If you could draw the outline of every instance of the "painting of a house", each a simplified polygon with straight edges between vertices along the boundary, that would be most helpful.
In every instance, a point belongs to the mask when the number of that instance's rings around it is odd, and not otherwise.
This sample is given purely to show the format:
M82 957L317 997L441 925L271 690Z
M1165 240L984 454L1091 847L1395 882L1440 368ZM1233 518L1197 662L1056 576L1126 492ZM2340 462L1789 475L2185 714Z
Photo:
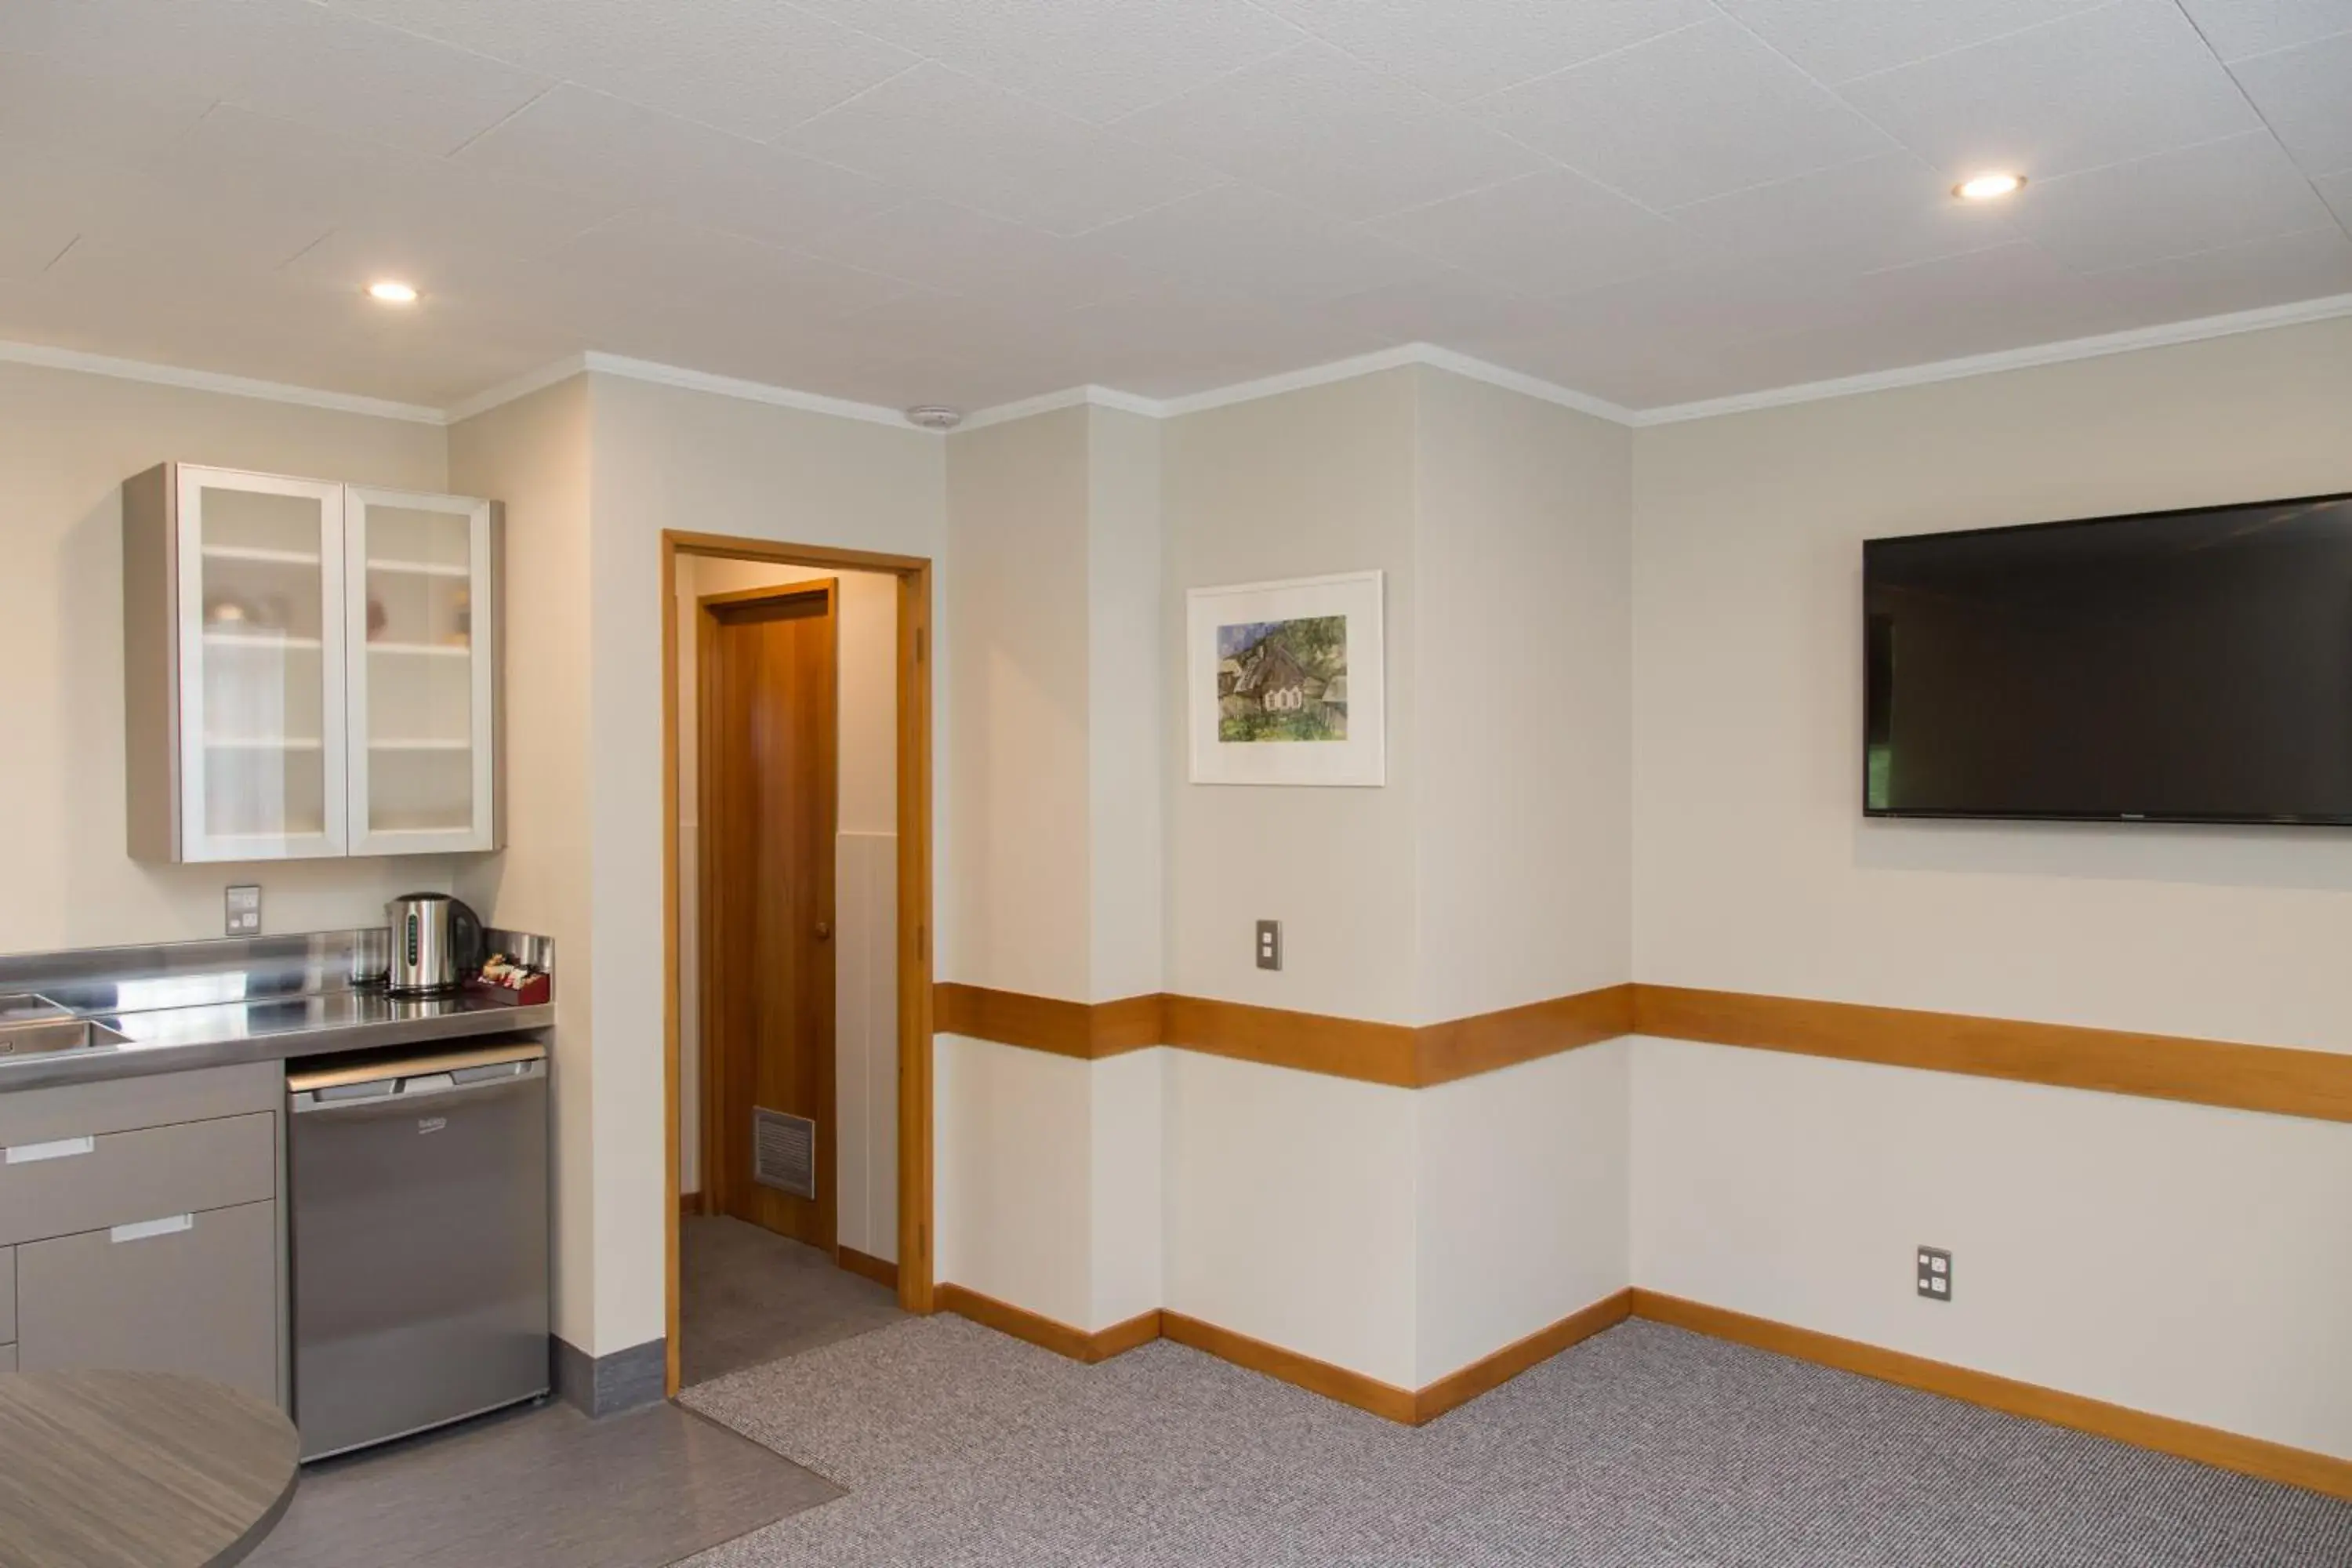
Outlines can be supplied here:
M1227 742L1345 741L1346 736L1347 616L1339 616L1222 626L1218 629L1218 740Z

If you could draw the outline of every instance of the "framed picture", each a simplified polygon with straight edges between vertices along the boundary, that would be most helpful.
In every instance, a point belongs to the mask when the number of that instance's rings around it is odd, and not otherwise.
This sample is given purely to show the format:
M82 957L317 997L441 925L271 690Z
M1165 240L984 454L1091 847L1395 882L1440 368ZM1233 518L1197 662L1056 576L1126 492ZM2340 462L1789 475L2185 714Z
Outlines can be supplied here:
M1198 784L1376 786L1384 784L1383 574L1374 571L1280 582L1190 590L1188 596L1187 681L1192 781Z

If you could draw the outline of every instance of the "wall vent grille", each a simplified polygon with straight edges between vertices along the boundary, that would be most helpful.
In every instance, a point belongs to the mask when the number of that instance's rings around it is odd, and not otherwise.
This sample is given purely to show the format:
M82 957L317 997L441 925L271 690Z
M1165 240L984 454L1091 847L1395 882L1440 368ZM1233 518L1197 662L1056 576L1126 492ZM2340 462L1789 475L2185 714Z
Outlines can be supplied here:
M816 1196L814 1170L816 1127L811 1119L755 1107L753 1113L753 1176L761 1184L812 1200Z

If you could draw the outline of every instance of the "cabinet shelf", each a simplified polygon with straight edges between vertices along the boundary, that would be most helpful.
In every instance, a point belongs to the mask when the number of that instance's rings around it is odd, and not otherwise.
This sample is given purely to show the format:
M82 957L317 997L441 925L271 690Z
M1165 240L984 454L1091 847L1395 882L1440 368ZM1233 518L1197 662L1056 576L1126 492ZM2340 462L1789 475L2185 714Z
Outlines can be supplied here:
M217 751L290 752L315 752L322 749L322 742L319 738L259 736L256 737L209 737L203 742L207 750Z
M323 645L319 637L267 633L226 632L206 630L201 638L207 647L230 648L257 648L281 650L319 650Z
M473 742L462 739L412 738L387 738L370 741L367 745L370 751L389 752L470 752L473 748Z
M385 641L371 641L365 645L369 654L410 657L435 657L465 659L471 658L473 650L469 645L430 644Z
M468 579L473 574L469 565L375 558L371 558L365 563L368 572L458 579Z
M315 567L321 565L321 557L318 552L252 546L206 544L200 549L205 559Z

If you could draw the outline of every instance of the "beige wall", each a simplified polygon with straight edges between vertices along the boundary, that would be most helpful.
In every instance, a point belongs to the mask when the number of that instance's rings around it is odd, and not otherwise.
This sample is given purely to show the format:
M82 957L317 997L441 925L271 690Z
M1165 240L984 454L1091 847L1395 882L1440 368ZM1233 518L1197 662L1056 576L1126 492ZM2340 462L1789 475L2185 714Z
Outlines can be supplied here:
M598 1090L592 1030L591 831L587 671L592 640L588 599L592 399L585 377L569 380L449 428L452 482L505 501L505 596L501 679L506 832L503 851L467 865L457 888L488 921L554 937L558 952L552 1142L554 1331L577 1348L593 1350L600 1306L609 1284L597 1271L595 1096Z
M1632 659L1630 598L1633 439L1622 426L1444 372L1418 370L1418 637L1411 653L1418 725L1420 885L1416 910L1421 977L1414 1022L1439 1022L1623 982L1630 978Z
M8 613L0 616L0 708L7 731L0 753L0 856L9 896L0 907L0 952L215 938L222 934L222 888L236 881L263 886L265 931L281 932L382 924L384 900L412 888L447 889L454 861L438 857L179 867L133 862L125 852L121 481L167 459L426 490L446 489L443 431L432 426L30 366L0 363L0 551L5 552Z
M947 441L949 548L953 560L944 684L956 792L940 797L951 826L954 875L941 879L938 891L951 940L940 978L1075 1000L1089 997L1088 414L1083 406L957 435Z
M2352 1050L2343 957L2352 943L2352 836L2334 830L1864 821L1858 801L1860 542L1864 537L2352 489L2352 321L2341 321L1643 431L1636 441L1635 973L1651 981Z
M1108 1000L1158 992L1163 976L1164 901L1162 818L1161 614L1160 430L1157 422L1119 411L1089 407L1087 414L1087 708L1090 939L1087 1000Z
M1167 977L1170 989L1190 994L1375 1020L1413 1022L1416 1015L1417 799L1423 781L1415 691L1408 671L1419 613L1415 522L1416 372L1406 368L1184 416L1163 426L1163 521L1166 541L1161 665L1168 892ZM1183 736L1185 593L1191 589L1378 568L1386 573L1387 784L1380 788L1288 788L1192 785ZM1285 969L1274 973L1255 968L1252 929L1260 917L1284 921Z
M2352 1051L2343 954L2352 940L2352 836L2339 830L1864 821L1859 808L1861 540L1872 536L2352 489L2352 321L2336 321L1639 432L1635 458L1634 974L1643 980ZM1638 1041L1634 1062L1633 1272L1636 1284L2286 1444L2352 1456L2352 1323L2338 1308L2352 1280L2337 1236L2352 1193L2352 1126L1679 1043ZM1912 1295L1911 1248L1952 1247L1958 1281L1948 1307Z

